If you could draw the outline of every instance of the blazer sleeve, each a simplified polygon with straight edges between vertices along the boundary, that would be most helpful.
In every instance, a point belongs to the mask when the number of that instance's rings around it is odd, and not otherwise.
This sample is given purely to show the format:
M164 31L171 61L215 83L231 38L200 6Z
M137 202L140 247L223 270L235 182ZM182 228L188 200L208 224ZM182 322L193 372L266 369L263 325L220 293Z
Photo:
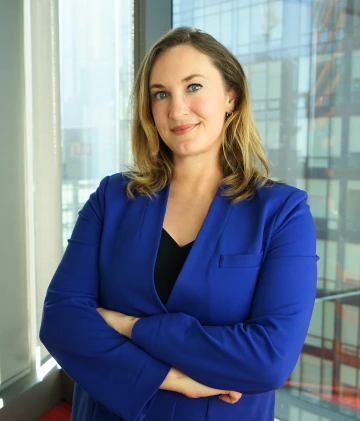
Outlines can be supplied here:
M248 320L231 326L203 326L193 317L182 313L158 315L141 319L134 325L132 336L134 342L155 357L177 368L201 383L219 389L234 390L249 394L266 392L281 387L293 370L299 356L309 325L316 295L317 265L315 228L306 199L306 193L298 190L288 197L278 214L274 224L270 242L260 272Z
M105 191L108 180L108 176L100 184L99 188L92 195L81 211L67 248L51 282L46 295L40 332L40 339L52 355L66 372L98 402L125 421L141 421L145 416L159 387L167 375L170 368L167 364L156 359L108 326L96 310L98 306L99 270L99 252L105 203Z

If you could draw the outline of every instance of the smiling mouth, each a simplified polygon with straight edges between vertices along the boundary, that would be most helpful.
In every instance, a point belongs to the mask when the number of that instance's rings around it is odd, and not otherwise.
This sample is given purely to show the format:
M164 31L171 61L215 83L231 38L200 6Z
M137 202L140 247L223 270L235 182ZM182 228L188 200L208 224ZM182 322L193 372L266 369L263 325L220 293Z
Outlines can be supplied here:
M191 124L179 126L172 129L172 132L176 135L182 135L187 133L191 131L200 124L198 123L196 124Z

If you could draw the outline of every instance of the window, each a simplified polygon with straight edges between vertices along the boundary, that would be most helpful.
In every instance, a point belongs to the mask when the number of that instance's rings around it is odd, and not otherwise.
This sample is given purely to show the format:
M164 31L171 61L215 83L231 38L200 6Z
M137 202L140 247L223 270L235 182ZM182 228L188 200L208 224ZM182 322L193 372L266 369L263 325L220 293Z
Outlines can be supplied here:
M128 105L133 78L133 0L79 0L39 1L25 0L0 7L0 22L5 31L4 45L9 52L8 65L1 69L1 76L7 88L2 96L5 113L1 121L6 133L2 146L6 147L1 164L4 174L2 188L5 194L2 215L5 225L1 256L2 280L1 284L0 351L0 408L15 397L24 384L8 387L24 376L27 388L41 379L46 370L56 365L38 339L45 291L61 257L64 245L72 230L78 211L104 176L124 169L131 159L129 143ZM61 110L59 110L59 84L61 89Z
M308 191L309 201L317 228L318 272L318 295L309 332L298 364L286 385L278 394L278 417L286 421L323 421L336 420L345 415L353 420L360 409L359 389L360 385L355 355L360 356L359 327L360 285L360 227L359 223L360 195L360 174L359 111L355 104L359 102L360 70L359 50L355 48L360 26L358 0L351 9L345 0L335 1L242 0L231 2L218 0L209 7L202 2L185 2L173 0L173 23L175 27L183 25L195 26L211 34L231 50L238 58L248 78L255 119L270 161L274 178L281 179ZM223 27L223 18L228 31L232 30L232 42ZM289 403L288 396L297 397L297 403ZM343 42L345 30L348 36L347 43ZM332 403L331 419L327 410Z
M63 243L64 249L71 233L79 210L98 185L101 178L116 172L125 170L131 160L128 106L133 79L133 38L132 1L102 0L59 0L60 22L60 62L62 161L63 176L62 185L63 227Z

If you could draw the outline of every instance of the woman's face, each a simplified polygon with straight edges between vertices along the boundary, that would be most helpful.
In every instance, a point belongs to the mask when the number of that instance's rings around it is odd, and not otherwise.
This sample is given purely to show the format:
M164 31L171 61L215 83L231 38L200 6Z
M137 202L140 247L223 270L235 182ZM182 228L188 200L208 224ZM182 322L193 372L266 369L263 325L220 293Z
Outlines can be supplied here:
M220 73L212 63L210 58L193 47L185 44L170 49L160 54L156 59L150 74L150 98L152 113L158 133L168 147L172 150L175 160L186 157L200 155L208 157L217 156L221 147L221 134L225 119L225 114L232 112L235 101L235 91L227 92Z

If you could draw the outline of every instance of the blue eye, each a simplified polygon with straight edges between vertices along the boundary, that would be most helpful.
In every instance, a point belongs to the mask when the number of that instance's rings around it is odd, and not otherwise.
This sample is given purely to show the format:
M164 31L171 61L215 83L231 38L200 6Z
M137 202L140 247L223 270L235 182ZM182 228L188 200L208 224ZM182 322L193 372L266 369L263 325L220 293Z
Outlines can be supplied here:
M166 92L162 91L158 92L157 91L154 95L155 99L163 99L167 98L168 94Z
M198 90L202 88L202 85L200 84L192 84L188 86L188 89L192 92L198 91Z

